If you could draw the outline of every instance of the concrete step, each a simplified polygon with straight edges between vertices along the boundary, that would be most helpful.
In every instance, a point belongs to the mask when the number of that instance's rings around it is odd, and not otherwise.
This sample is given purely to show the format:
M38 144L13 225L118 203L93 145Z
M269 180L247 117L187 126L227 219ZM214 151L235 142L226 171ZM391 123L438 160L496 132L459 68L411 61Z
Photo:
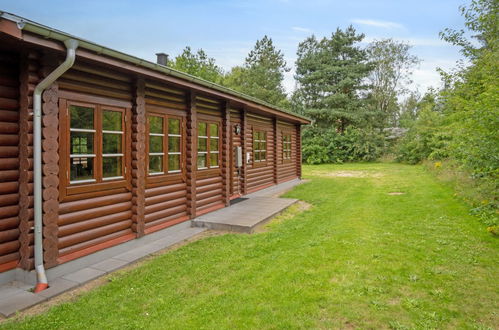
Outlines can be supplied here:
M216 230L244 233L253 233L257 227L263 224L299 200L294 199L269 197L253 197L226 208L222 209L198 217L192 221L192 225L196 227L206 228Z

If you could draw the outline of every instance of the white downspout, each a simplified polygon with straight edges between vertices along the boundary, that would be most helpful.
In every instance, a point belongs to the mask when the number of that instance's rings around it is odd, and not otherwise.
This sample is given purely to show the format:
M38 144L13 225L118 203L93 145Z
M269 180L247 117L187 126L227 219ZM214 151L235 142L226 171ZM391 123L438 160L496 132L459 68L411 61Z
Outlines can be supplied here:
M38 84L35 88L33 96L33 140L34 182L34 263L37 276L37 283L34 292L40 292L48 287L48 282L45 271L43 257L43 238L42 231L43 227L42 193L42 149L41 145L42 135L41 118L42 114L41 107L41 96L44 90L69 69L73 66L76 55L76 50L78 46L78 41L73 39L69 39L64 42L67 50L66 60L60 65Z

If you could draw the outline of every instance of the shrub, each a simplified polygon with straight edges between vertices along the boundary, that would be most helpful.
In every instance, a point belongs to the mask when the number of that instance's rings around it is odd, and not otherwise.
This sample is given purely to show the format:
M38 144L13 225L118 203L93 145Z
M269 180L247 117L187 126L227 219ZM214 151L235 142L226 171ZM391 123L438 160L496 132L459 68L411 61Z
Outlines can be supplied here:
M381 134L369 129L349 128L342 134L337 133L334 129L309 128L304 132L303 139L303 145L302 149L304 161L309 164L332 163L338 163L360 161L373 161L379 158L383 154L384 146L384 136Z

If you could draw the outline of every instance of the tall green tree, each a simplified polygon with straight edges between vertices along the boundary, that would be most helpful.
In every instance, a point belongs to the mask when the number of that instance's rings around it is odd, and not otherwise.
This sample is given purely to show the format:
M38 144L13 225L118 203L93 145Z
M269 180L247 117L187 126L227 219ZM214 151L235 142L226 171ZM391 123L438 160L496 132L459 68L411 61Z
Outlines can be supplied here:
M340 134L351 124L359 124L366 120L365 105L361 94L366 90L365 79L371 70L365 50L360 48L358 44L364 39L364 34L359 34L350 26L344 31L338 28L329 38L325 37L319 40L313 35L298 45L295 78L297 82L297 88L293 96L293 100L297 111L305 114L313 119L313 125L325 128L335 127Z
M419 61L417 57L410 54L410 50L411 46L406 43L393 40L393 39L375 40L367 48L368 57L372 65L372 70L368 78L370 84L369 103L371 109L377 116L376 123L382 128L396 126L399 116L399 112L398 97L408 92L407 86L412 82L411 77L413 68Z
M221 67L217 66L215 59L208 56L203 49L199 49L195 54L188 45L180 55L176 56L174 60L168 63L167 65L172 68L215 83L221 83L224 73Z
M440 34L441 38L453 44L461 47L461 51L467 58L474 59L481 55L483 51L490 51L497 47L499 32L499 1L495 0L472 0L469 6L460 6L459 9L465 20L465 26L467 30L463 29L457 30L449 28L444 29ZM467 36L471 35L478 43L474 42Z
M224 80L225 85L233 89L255 97L272 104L280 106L287 106L287 96L283 86L284 74L290 70L286 66L283 52L277 49L273 43L272 39L265 35L262 39L257 41L254 47L247 56L243 65L234 67L226 76Z

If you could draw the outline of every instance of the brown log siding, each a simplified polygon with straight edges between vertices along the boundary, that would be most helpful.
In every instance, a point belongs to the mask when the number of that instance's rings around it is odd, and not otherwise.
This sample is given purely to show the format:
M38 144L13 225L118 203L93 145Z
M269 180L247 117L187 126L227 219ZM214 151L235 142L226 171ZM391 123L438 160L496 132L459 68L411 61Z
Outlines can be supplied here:
M237 103L194 92L185 88L111 69L100 64L77 59L75 65L51 86L43 95L43 166L44 256L47 268L175 224L227 205L230 199L300 176L299 126L281 121L270 115L257 114ZM34 51L17 54L1 51L0 60L0 272L18 266L28 270L33 268L33 226L32 93L37 83L56 66L60 58L49 52L41 54ZM126 174L121 185L111 183L102 189L81 189L67 194L68 179L67 142L67 121L63 113L66 102L81 102L125 109ZM160 113L182 119L182 173L167 174L163 177L147 175L148 149L147 117L148 113ZM204 121L219 123L219 167L197 171L197 124ZM255 130L266 131L266 161L254 163L253 134ZM290 134L292 155L290 160L282 160L282 134ZM234 156L236 146L243 146L243 167L236 170ZM246 164L246 152L250 153L252 160ZM241 126L241 134L234 133L237 125Z
M2 52L0 54L0 163L2 164L0 170L0 271L16 267L20 257L19 225L20 221L19 216L19 182L20 172L19 151L20 147L19 120L19 95L20 91L19 72L19 58L16 53ZM24 138L22 142L26 142Z

